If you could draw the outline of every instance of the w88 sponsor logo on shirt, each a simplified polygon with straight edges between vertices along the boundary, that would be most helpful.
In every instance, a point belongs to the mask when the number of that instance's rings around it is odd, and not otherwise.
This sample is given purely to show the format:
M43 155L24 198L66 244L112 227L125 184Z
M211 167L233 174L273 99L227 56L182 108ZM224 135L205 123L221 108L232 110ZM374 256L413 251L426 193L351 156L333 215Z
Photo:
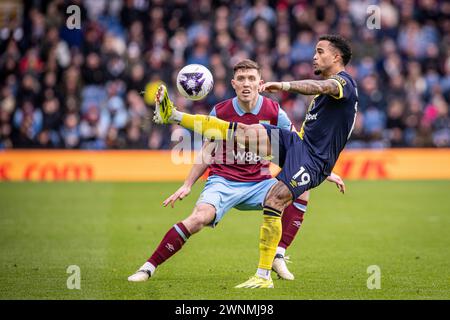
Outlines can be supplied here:
M233 158L235 162L239 164L250 163L256 163L260 161L261 161L261 157L258 155L252 152L248 151L239 151L233 150Z

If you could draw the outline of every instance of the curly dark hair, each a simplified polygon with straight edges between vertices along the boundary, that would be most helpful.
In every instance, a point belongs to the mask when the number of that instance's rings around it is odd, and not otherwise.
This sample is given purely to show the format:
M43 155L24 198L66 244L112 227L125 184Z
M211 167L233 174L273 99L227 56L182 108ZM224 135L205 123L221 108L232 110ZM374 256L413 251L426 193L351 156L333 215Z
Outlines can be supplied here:
M351 59L352 55L352 51L350 45L346 39L339 35L331 34L326 34L328 35L324 35L320 36L319 41L325 40L330 42L333 46L341 52L341 56L345 67L348 63Z

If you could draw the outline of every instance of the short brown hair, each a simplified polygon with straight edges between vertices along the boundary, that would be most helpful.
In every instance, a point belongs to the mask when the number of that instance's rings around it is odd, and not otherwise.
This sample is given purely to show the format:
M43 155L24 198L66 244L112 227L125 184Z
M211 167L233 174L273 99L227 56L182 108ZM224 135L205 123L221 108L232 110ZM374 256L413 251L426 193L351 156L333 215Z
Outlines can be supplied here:
M235 74L237 70L242 69L255 69L257 70L259 75L261 75L261 69L258 63L252 60L248 59L244 59L236 64L233 68L234 74Z

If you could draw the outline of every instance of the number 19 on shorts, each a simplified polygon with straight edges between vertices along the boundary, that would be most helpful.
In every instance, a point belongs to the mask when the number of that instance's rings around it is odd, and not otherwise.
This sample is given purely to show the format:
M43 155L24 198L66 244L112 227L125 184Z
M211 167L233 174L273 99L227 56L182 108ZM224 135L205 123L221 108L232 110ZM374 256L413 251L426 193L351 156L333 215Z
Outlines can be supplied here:
M306 169L302 166L301 166L299 171L292 177L291 184L293 187L302 186L308 184L310 181L310 174L306 172ZM296 180L300 177L299 182Z

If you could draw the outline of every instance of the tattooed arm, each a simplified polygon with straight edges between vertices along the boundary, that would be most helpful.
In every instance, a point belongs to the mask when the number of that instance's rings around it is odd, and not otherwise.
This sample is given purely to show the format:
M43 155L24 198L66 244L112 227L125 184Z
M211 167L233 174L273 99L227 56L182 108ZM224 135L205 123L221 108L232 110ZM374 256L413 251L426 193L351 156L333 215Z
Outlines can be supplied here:
M340 96L340 88L336 80L328 79L326 80L303 80L288 82L269 82L265 83L261 86L260 91L277 92L282 90L306 95L327 94L325 95Z
M294 81L290 82L290 86L289 91L291 92L298 93L306 95L310 95L323 94L337 96L339 95L339 87L335 80L328 79L326 80L306 80Z

